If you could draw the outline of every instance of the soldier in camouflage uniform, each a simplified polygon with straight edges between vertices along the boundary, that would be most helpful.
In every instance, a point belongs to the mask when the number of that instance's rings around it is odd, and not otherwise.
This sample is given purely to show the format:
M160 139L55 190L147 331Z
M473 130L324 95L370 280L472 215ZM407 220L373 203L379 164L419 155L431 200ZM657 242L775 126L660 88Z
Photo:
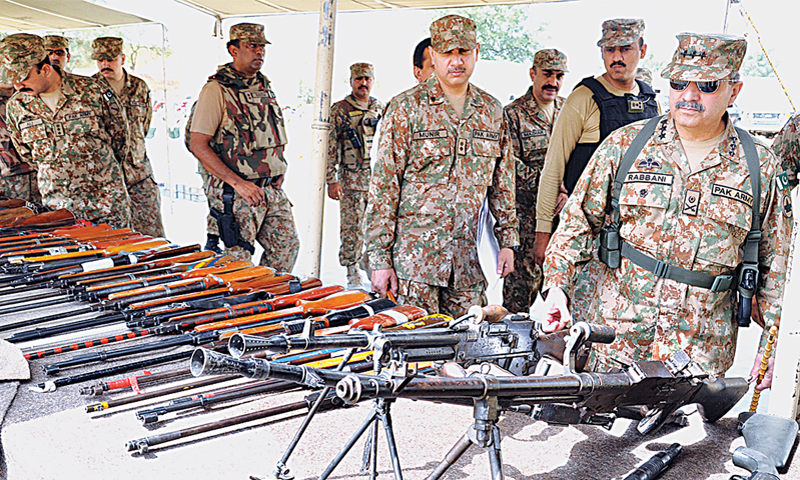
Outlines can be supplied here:
M514 165L502 106L496 99L469 83L479 51L475 23L467 18L451 15L432 22L431 31L435 75L393 99L387 108L381 123L380 143L370 187L366 219L366 243L374 290L384 295L389 290L398 294L398 301L420 306L432 313L439 312L458 317L471 305L485 305L485 280L478 259L476 244L479 211L485 197L497 221L494 232L501 247L497 260L497 273L504 277L513 269L513 248L518 247L517 223L514 205Z
M6 105L9 99L14 92L11 85L0 84L0 197L12 199L23 199L39 204L41 200L37 184L36 173L27 162L21 161L14 148L6 122Z
M535 237L535 206L540 174L553 126L565 99L558 96L567 68L567 56L555 49L544 49L536 52L530 74L532 85L525 94L504 108L507 115L512 150L515 156L516 174L516 212L519 223L520 249L515 256L514 271L505 278L503 288L503 304L510 312L528 312L541 287L541 267L534 262L532 255Z
M51 65L58 66L66 71L69 62L71 58L71 54L69 48L69 39L65 37L56 35L48 35L44 37L44 47L47 52Z
M357 263L360 258L363 244L363 219L371 173L370 166L370 152L377 123L384 105L370 95L374 79L374 70L372 65L367 63L357 63L350 66L350 83L353 91L344 99L332 105L330 113L332 128L329 139L326 178L329 198L340 201L340 236L341 244L339 254L340 264L347 268L348 288L357 288L362 283Z
M51 209L68 208L79 218L120 228L130 226L130 204L121 165L129 153L127 147L127 124L122 107L111 89L106 89L90 78L64 72L58 67L50 65L41 37L28 34L17 34L6 37L0 44L0 83L12 83L17 92L7 103L7 123L14 144L21 159L36 167L42 203Z
M225 209L223 198L227 185L233 195L232 213L239 226L240 242L236 245L226 245L225 253L240 259L251 259L253 242L257 241L265 249L259 263L284 271L291 271L297 258L299 243L289 200L281 187L287 167L284 151L287 140L283 116L269 81L260 71L267 42L263 25L244 23L231 26L228 50L234 61L220 67L200 92L191 121L190 149L208 174L208 185L206 192L211 208L223 214Z
M665 360L681 348L710 374L721 375L731 366L736 348L736 269L743 261L745 241L753 221L753 191L741 136L728 120L725 109L734 101L742 86L738 72L747 46L744 38L725 35L706 35L679 33L679 47L661 76L670 80L670 113L656 121L656 128L626 174L619 195L619 234L624 243L618 268L603 267L598 278L596 311L588 320L614 327L618 336L612 345L594 345L595 368L608 369L643 360ZM598 148L565 208L566 213L547 250L544 287L548 290L547 306L562 314L561 320L549 317L545 330L563 328L568 317L564 292L574 279L577 265L590 259L600 228L610 223L608 208L621 158L647 121L640 121L614 131ZM768 147L756 141L756 153L760 166L760 240L757 244L761 281L756 299L767 325L779 323L793 220L788 182L782 181L779 161Z
M160 192L154 179L152 167L146 152L145 137L149 130L152 117L152 106L149 88L144 80L128 73L124 68L125 56L122 52L123 39L116 37L98 37L92 43L92 59L96 60L99 71L93 76L101 85L114 91L125 110L129 128L129 145L130 155L122 165L131 205L131 228L141 233L155 237L164 237L164 230L161 214Z
M782 161L782 169L786 174L786 178L792 189L798 185L798 171L800 171L800 114L794 114L788 121L773 141L772 146L773 150Z

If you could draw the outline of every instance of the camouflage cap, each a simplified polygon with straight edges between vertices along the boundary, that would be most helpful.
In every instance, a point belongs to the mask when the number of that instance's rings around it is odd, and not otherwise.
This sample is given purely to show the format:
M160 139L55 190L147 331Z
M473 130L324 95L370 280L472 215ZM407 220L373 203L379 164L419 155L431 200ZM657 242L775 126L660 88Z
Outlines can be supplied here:
M113 60L122 54L123 39L118 37L97 37L92 43L92 49L93 49L91 58L94 60Z
M455 49L474 50L477 46L477 31L475 22L470 19L456 15L449 15L436 20L431 24L430 28L432 47L436 52L445 53Z
M644 82L648 84L648 85L652 85L653 79L652 72L650 69L643 67L638 67L635 78Z
M56 35L48 35L44 37L44 48L52 50L53 49L69 49L69 39L65 37Z
M602 37L597 43L598 46L603 47L609 46L610 47L617 46L632 45L642 37L645 28L644 19L620 19L605 20L602 26Z
M231 26L230 30L230 41L240 40L249 43L253 43L261 45L271 44L271 42L267 41L264 31L264 26L260 24L246 23L242 23Z
M733 71L738 71L743 61L747 46L745 38L737 36L721 34L698 34L685 32L677 35L679 43L671 61L661 72L662 78L684 81L706 81L723 79L729 76Z
M544 70L559 70L564 72L568 72L567 65L567 58L565 54L556 49L541 49L534 55L533 66Z
M372 64L366 63L356 63L350 66L351 78L355 78L364 77L368 76L374 79L374 68Z
M24 80L31 71L33 67L47 57L47 53L44 47L43 39L36 35L23 33L10 35L4 38L0 43L0 84L15 84Z

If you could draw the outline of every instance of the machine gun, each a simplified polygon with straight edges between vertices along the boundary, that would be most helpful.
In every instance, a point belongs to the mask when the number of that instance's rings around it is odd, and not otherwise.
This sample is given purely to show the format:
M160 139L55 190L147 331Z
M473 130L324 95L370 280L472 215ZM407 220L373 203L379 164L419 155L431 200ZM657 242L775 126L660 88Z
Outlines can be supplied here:
M474 424L456 444L428 478L437 479L473 444L489 449L492 479L503 479L498 421L504 410L528 413L537 419L555 423L587 423L610 427L617 417L630 417L632 412L641 412L638 430L643 434L653 432L665 424L676 410L686 404L701 403L707 421L714 422L727 413L748 390L747 380L740 378L712 379L681 350L665 362L658 361L636 362L619 372L601 373L577 372L574 368L578 350L589 341L614 341L603 331L580 321L570 330L565 357L566 374L553 376L507 377L476 373L460 378L420 376L409 369L397 368L383 370L379 375L367 375L278 364L259 359L239 359L203 349L196 349L191 358L191 371L195 376L210 374L237 374L257 379L271 378L288 380L318 388L335 385L339 397L350 403L372 398L378 402L371 415L320 477L326 479L376 416L389 417L388 405L399 397L474 406ZM403 478L389 421L384 421L396 478ZM542 409L540 405L554 408Z

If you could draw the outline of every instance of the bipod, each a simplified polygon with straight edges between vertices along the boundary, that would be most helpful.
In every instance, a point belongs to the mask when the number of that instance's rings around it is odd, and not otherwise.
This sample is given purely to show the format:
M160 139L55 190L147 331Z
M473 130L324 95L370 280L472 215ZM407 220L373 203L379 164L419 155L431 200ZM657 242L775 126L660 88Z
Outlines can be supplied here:
M435 480L441 478L452 465L473 445L483 448L488 448L491 476L493 480L503 480L504 478L501 448L501 442L500 431L497 423L501 412L498 406L497 397L475 399L473 414L475 421L468 429L466 433L461 437L445 456L426 480Z
M332 387L325 387L322 392L309 411L283 455L276 465L275 469L273 473L273 478L280 480L293 480L294 476L290 474L290 470L286 467L286 463L297 445L307 429L311 421L332 389ZM346 352L337 368L338 371L342 371L350 360L355 350L351 348Z

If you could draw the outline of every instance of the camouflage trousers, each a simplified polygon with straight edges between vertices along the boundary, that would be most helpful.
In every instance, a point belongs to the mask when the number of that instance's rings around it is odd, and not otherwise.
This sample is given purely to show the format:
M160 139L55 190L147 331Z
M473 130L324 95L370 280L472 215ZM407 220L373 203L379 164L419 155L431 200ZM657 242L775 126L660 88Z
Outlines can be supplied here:
M11 199L19 199L29 201L36 204L41 204L41 196L39 190L35 171L27 173L0 178L0 197Z
M265 249L258 264L270 266L281 272L291 272L297 259L299 248L299 240L292 212L292 205L284 191L268 186L263 189L266 196L266 203L252 207L239 195L234 194L233 214L240 227L240 236L244 241L253 245L257 242ZM206 192L210 207L223 213L224 209L222 198L224 184L220 183L217 187L209 185ZM241 260L251 260L251 254L241 247L235 246L230 248L225 247L225 253ZM216 234L219 230L214 219L209 217L209 233ZM210 227L213 219L213 231Z
M368 192L354 190L344 189L340 201L340 239L341 243L339 253L339 257L340 265L347 267L356 264L361 258L364 238L363 223L364 214L367 204Z
M486 306L487 302L485 291L486 286L483 282L463 288L441 287L404 279L398 279L398 304L411 305L423 308L430 314L439 313L456 318L466 313L469 308L474 305Z
M160 191L152 175L139 182L134 185L128 185L128 191L131 201L131 228L140 233L156 237L164 237L165 235L161 213Z
M596 250L592 256L592 260L580 266L573 285L571 292L566 292L570 299L570 313L575 321L585 321L592 322L596 315L597 285L603 273L602 270L606 267L598 260Z
M541 267L533 261L533 254L535 235L535 215L536 193L528 190L516 190L516 209L519 222L520 250L514 254L514 271L505 277L503 287L503 306L513 313L528 312L542 286L543 278Z

